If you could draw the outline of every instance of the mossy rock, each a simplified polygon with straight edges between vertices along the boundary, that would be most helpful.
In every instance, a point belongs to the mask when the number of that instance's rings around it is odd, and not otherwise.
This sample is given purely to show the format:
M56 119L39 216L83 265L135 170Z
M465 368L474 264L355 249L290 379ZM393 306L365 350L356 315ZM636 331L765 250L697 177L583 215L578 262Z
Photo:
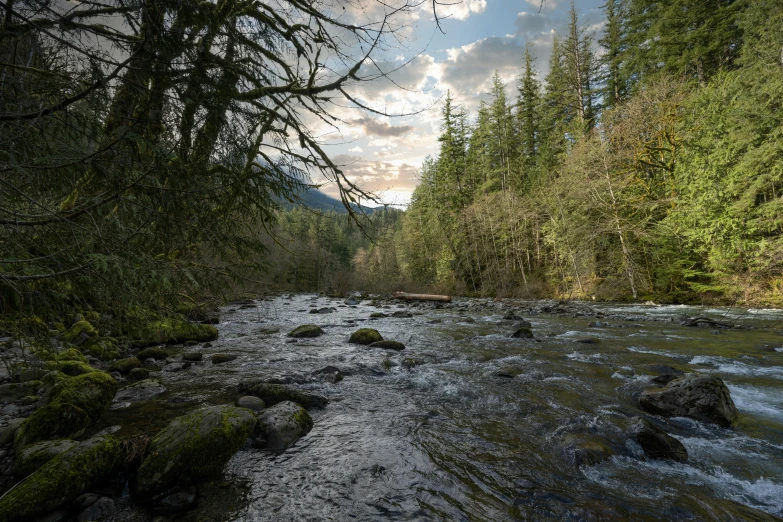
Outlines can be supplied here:
M18 484L0 499L0 520L12 522L32 519L57 508L71 501L83 493L97 486L102 486L121 470L125 459L125 454L122 443L110 435L103 435L86 440L68 451L44 463L40 469Z
M245 394L261 398L268 407L284 401L290 401L295 402L306 408L317 407L323 407L328 403L328 399L319 395L302 392L284 385L264 383L257 383L249 388Z
M63 334L63 340L70 343L77 343L81 344L81 340L84 338L98 338L98 332L92 324L85 320L80 320L75 323L67 330Z
M80 346L82 353L86 353L103 361L110 361L119 358L120 352L115 340L107 338L105 339L99 339L91 339Z
M76 376L98 371L85 362L74 360L64 360L60 361L47 363L46 368L49 370L56 370L68 376Z
M324 334L324 332L319 326L311 324L306 324L297 327L288 334L288 337L297 338L312 338L317 337Z
M129 371L128 375L128 379L134 381L139 381L147 379L149 376L149 371L145 368L134 368Z
M109 372L117 371L124 375L128 373L132 370L141 367L141 361L135 357L130 358L115 360L108 368Z
M42 381L29 381L24 383L8 383L0 385L0 400L7 402L13 402L19 400L28 395L35 394L42 385Z
M34 442L59 438L76 438L90 425L96 422L111 403L117 391L117 382L109 375L103 372L93 371L93 372L74 377L59 378L48 394L48 404L33 413L22 425L15 435L15 446L17 450Z
M184 353L181 358L185 361L196 362L200 362L203 358L203 354L199 353Z
M389 349L399 351L405 350L405 345L397 341L389 340L383 340L381 341L375 342L369 345L370 348L374 348Z
M288 447L311 430L313 426L313 420L306 410L299 405L289 401L284 401L264 410L258 417L258 423L252 435L253 446L260 447L273 451L282 451Z
M192 484L201 479L219 473L231 457L241 448L256 425L256 418L252 411L231 406L214 406L195 411L174 420L153 439L147 451L147 455L138 471L134 492L139 499L146 499L173 486L184 486Z
M520 327L512 333L511 338L533 338L534 335L531 329L527 327Z
M381 312L374 312L370 314L369 318L371 319L375 319L386 318L387 316L385 313Z
M69 348L60 353L57 357L57 360L62 361L74 361L83 363L87 363L86 357L78 350L74 348Z
M206 342L215 340L218 336L218 331L213 325L197 324L193 324L183 320L167 319L152 324L146 327L136 329L131 332L130 337L132 341L132 345L138 347L143 347L161 344L174 344L185 343L189 341Z
M367 345L378 342L383 341L383 338L377 330L368 328L362 328L353 333L350 337L349 343Z
M50 460L68 451L79 444L77 442L69 439L59 439L61 440L43 441L29 445L21 449L16 455L14 472L21 477L25 477L33 473Z
M169 355L168 351L161 347L151 347L141 350L135 357L140 360L150 359L161 360L165 360Z

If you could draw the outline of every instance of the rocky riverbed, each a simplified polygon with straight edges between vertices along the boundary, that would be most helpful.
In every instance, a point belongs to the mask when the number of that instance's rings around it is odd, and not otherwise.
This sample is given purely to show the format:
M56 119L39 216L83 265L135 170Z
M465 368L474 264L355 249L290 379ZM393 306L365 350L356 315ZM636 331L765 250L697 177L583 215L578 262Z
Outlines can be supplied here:
M0 388L0 467L4 495L0 502L0 520L232 521L369 520L778 520L783 514L783 317L780 311L671 306L565 303L507 300L457 299L452 303L401 304L393 300L292 295L255 299L222 308L217 340L165 346L118 346L117 358L109 362L85 357L77 350L61 355L57 373L44 366L5 379Z

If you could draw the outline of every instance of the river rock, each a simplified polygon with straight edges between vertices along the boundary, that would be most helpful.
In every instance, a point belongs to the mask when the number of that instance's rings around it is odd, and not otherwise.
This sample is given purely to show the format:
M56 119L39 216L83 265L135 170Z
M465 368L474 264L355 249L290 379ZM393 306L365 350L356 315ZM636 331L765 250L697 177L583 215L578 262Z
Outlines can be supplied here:
M256 418L251 410L229 406L213 406L198 410L174 420L159 433L151 442L143 462L137 474L135 493L139 498L147 498L157 492L164 491L175 485L189 486L202 478L219 472L228 461L242 446L256 425Z
M203 354L199 353L185 353L181 356L184 361L197 362L202 361L203 357Z
M106 497L102 497L95 502L80 513L76 518L77 522L99 522L107 519L116 513L116 507L114 501L111 499Z
M120 390L115 397L114 402L121 402L125 401L136 402L148 400L158 395L165 393L166 389L162 384L155 380L150 379L146 379L130 385Z
M16 458L14 472L21 477L25 477L33 473L51 459L68 451L77 445L78 443L72 440L66 439L61 440L43 441L28 445L20 449L16 454Z
M313 375L320 377L321 379L334 384L343 380L344 375L342 371L338 368L334 366L327 366L313 372Z
M258 416L258 423L252 437L253 445L273 451L282 451L288 447L311 430L313 426L312 419L305 409L299 405L290 401L283 401L267 409Z
M646 456L652 459L668 459L683 462L687 461L688 457L686 448L677 440L655 426L645 419L637 418L631 427L631 433L635 439L643 449Z
M23 383L8 383L0 385L0 401L7 402L13 402L19 400L24 397L30 395L35 394L42 384L41 381L31 381Z
M189 368L192 363L188 361L183 361L181 362L173 362L165 365L162 369L163 372L167 372L172 373L183 371Z
M370 348L388 349L392 350L401 351L405 349L405 345L401 342L390 340L383 340L381 341L374 342L369 345Z
M639 400L640 407L647 412L667 417L679 416L692 418L706 422L711 422L723 427L728 427L737 419L739 415L728 389L720 378L708 375L689 374L675 379L670 382L661 390L646 390L640 395Z
M248 409L256 413L264 410L266 406L263 400L257 397L253 396L243 396L238 399L236 403L237 407L244 408Z
M161 360L165 360L168 356L168 351L161 347L151 347L141 350L135 357L140 360L150 359Z
M121 470L124 462L124 454L122 442L110 435L97 436L80 443L70 450L50 460L34 473L3 496L0 500L0 520L11 522L31 519L53 510L71 501L86 491L96 486L101 486Z
M47 404L33 413L21 426L15 436L15 445L17 449L34 442L60 438L75 438L81 435L86 427L98 420L102 414L110 405L117 391L117 381L105 372L96 371L75 377L61 377L48 393Z
M533 333L531 329L526 327L522 327L520 328L519 328L513 333L511 335L512 338L533 338Z
M101 495L94 493L85 493L77 497L72 503L70 508L74 511L82 511L96 502L101 498Z
M328 399L319 395L303 392L281 384L257 383L250 387L247 391L247 395L253 395L263 400L267 407L269 407L284 401L290 401L295 402L306 408L317 407L323 407L328 403Z
M15 435L20 426L23 424L26 419L24 418L18 418L14 419L11 419L6 426L0 428L0 445L3 445L12 443Z
M350 297L344 301L344 305L345 304L349 306L355 306L359 304L360 300L354 297Z
M132 358L120 359L115 361L111 363L108 369L109 372L119 371L122 374L127 374L133 369L141 367L141 361L135 357L130 357Z
M376 342L383 341L383 338L377 330L369 328L361 328L352 334L349 339L349 343L367 345L369 345Z
M405 310L400 310L392 313L391 316L397 318L412 318L413 316L414 315L410 312Z
M212 355L211 360L213 364L220 364L232 361L239 357L235 354L228 354L221 353Z
M128 379L132 381L139 381L147 379L149 376L149 370L146 368L133 368L128 374Z
M324 334L324 332L319 326L311 324L304 324L306 325L301 325L296 328L289 333L287 337L296 338L312 338L317 337Z
M171 515L188 511L196 507L197 503L197 491L195 487L191 487L182 491L168 495L157 501L153 506L153 513L160 515Z

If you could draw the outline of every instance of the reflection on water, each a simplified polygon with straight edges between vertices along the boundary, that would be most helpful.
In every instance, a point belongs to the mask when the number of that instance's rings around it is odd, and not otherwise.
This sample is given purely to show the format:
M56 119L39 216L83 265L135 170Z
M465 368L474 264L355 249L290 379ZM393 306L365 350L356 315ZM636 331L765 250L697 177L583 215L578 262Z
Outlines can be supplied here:
M161 411L171 411L171 397L200 397L200 402L227 402L236 397L236 385L242 380L284 378L332 399L326 409L313 411L315 429L281 456L248 449L240 451L229 463L226 476L246 486L245 502L230 514L207 515L209 500L192 515L207 520L303 521L308 520L746 520L783 513L783 354L774 348L783 345L781 311L607 304L582 306L552 314L540 311L544 303L459 300L447 308L406 306L414 317L368 319L377 308L367 301L353 308L323 297L296 296L259 301L256 308L227 307L220 326L221 338L210 348L194 347L205 354L227 352L239 354L238 360L216 367L206 363L163 379L170 390L154 402ZM686 464L646 460L640 448L627 436L628 419L640 414L633 400L653 376L672 370L714 373L726 381L742 417L733 429L723 429L687 419L652 419L686 446L690 456ZM348 335L358 327L376 327L385 338L402 341L408 348L398 353L347 344ZM510 339L514 322L501 319L511 307L532 324L536 339ZM680 316L711 318L750 328L717 330L677 325ZM326 335L293 343L284 335L299 324L319 323ZM611 452L609 459L577 466L579 445L586 442ZM338 366L347 376L336 385L317 380L311 372L328 365ZM335 307L333 314L308 314L310 307ZM133 411L114 411L112 416L133 415ZM599 328L587 325L600 318Z

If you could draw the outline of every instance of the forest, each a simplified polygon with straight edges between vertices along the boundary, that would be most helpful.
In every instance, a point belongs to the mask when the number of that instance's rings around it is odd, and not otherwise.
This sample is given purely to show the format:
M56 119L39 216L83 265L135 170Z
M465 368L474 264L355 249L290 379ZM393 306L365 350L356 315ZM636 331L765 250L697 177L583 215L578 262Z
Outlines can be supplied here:
M605 5L606 27L599 40L584 28L573 6L567 33L556 37L545 80L539 82L531 48L520 59L520 77L512 98L496 73L489 99L473 116L446 96L443 104L439 154L423 163L412 203L393 229L385 228L379 240L353 258L358 282L380 289L400 288L472 295L678 302L711 302L783 305L783 57L783 7L779 2L730 0L690 1L609 0Z
M607 22L599 35L587 29L573 6L567 32L556 36L545 78L540 79L532 47L519 57L519 81L509 87L495 74L488 100L473 115L447 95L441 105L440 151L420 165L419 184L407 210L379 209L367 215L355 211L357 201L367 196L330 159L304 122L309 116L336 124L329 111L337 99L363 107L349 87L373 77L364 73L369 57L395 35L394 18L411 5L386 14L380 26L349 25L295 1L289 11L231 4L152 3L149 7L88 3L64 14L35 2L6 2L0 38L0 135L0 306L8 330L43 328L41 318L58 318L77 310L100 310L124 321L137 322L256 291L431 291L458 295L783 305L783 64L783 8L778 1L608 0L603 8ZM295 202L315 172L336 183L348 213L311 211ZM285 50L297 56L296 68L274 53ZM363 52L351 55L345 42L353 37ZM123 18L123 30L97 22ZM266 27L255 35L243 29Z

